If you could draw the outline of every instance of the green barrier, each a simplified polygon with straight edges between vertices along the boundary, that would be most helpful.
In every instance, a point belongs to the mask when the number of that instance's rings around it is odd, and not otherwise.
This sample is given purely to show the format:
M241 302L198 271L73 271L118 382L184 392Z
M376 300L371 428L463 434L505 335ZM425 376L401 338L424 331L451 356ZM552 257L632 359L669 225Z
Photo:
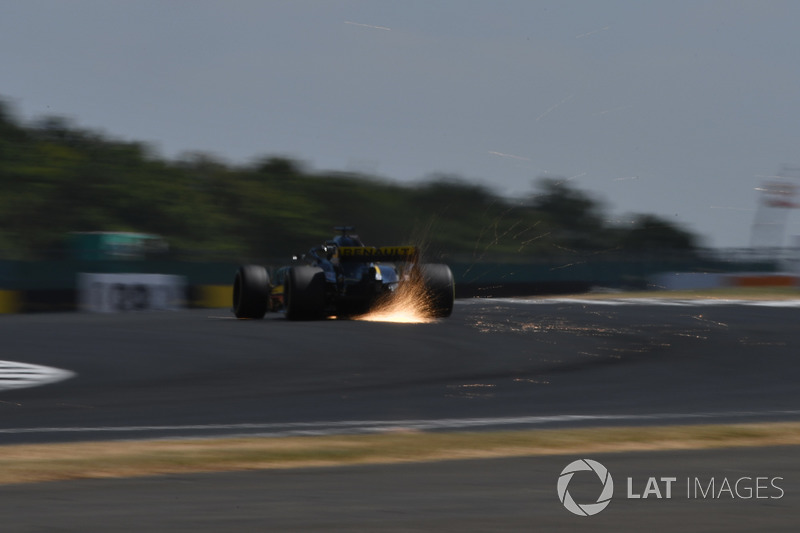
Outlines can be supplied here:
M56 261L10 261L0 262L0 288L18 290L73 290L77 288L77 273L110 273L168 274L183 276L189 285L216 285L232 283L238 265L232 263L210 262L150 261L135 261L105 260L99 261L60 260Z

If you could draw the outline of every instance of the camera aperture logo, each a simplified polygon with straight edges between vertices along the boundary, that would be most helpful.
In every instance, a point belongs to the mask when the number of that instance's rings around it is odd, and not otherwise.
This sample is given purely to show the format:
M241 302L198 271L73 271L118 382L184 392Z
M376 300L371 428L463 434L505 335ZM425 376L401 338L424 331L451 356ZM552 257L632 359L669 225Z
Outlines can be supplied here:
M610 502L613 495L614 486L612 477L605 466L598 462L590 459L581 459L572 462L564 468L559 477L557 485L557 490L559 499L566 509L575 514L581 516L591 516L599 513L607 507ZM602 484L602 490L596 502L592 503L580 504L575 502L568 490L568 486L575 473L580 471L593 471L598 477Z

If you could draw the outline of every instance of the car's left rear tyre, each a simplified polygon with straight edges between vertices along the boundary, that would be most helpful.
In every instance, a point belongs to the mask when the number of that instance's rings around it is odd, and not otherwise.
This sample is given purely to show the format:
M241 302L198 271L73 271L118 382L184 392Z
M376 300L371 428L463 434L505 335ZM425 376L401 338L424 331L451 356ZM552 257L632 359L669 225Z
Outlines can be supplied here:
M325 277L324 272L320 267L306 266L294 266L289 271L286 278L284 292L286 311L286 317L290 320L311 320L323 318L325 314Z
M270 279L265 267L257 265L244 265L239 268L235 277L233 291L233 310L236 317L243 319L262 319L267 312L270 290Z

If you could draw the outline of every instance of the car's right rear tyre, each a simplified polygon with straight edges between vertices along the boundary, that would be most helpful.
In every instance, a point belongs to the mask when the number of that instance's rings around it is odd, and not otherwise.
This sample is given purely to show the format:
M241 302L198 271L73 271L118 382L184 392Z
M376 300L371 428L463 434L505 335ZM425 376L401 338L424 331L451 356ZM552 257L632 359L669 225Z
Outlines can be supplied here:
M286 278L284 292L286 311L286 317L290 320L310 320L323 318L325 313L325 277L324 272L320 267L304 266L294 266L289 271Z
M244 265L239 268L235 277L233 291L233 308L235 316L242 319L259 319L263 318L267 310L270 287L269 275L263 266L255 265Z
M419 267L421 277L429 299L429 311L431 316L437 318L450 317L454 306L455 290L454 278L452 272L448 266L444 264L421 264Z

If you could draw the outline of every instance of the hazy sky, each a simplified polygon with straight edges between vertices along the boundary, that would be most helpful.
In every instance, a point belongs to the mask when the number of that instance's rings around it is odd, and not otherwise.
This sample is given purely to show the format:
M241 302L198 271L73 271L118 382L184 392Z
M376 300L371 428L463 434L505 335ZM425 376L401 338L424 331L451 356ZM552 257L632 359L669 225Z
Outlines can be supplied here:
M186 151L208 151L236 165L275 153L302 159L314 170L356 170L398 181L417 181L435 173L455 174L487 184L503 195L530 194L534 178L544 175L571 177L574 184L597 195L618 219L635 212L656 212L706 237L710 246L747 246L762 176L775 174L784 165L800 166L800 1L658 1L406 0L402 1L132 0L0 0L0 94L26 120L48 114L70 116L80 125L121 138L149 142L164 156L175 157ZM788 234L800 234L800 214L791 213Z

